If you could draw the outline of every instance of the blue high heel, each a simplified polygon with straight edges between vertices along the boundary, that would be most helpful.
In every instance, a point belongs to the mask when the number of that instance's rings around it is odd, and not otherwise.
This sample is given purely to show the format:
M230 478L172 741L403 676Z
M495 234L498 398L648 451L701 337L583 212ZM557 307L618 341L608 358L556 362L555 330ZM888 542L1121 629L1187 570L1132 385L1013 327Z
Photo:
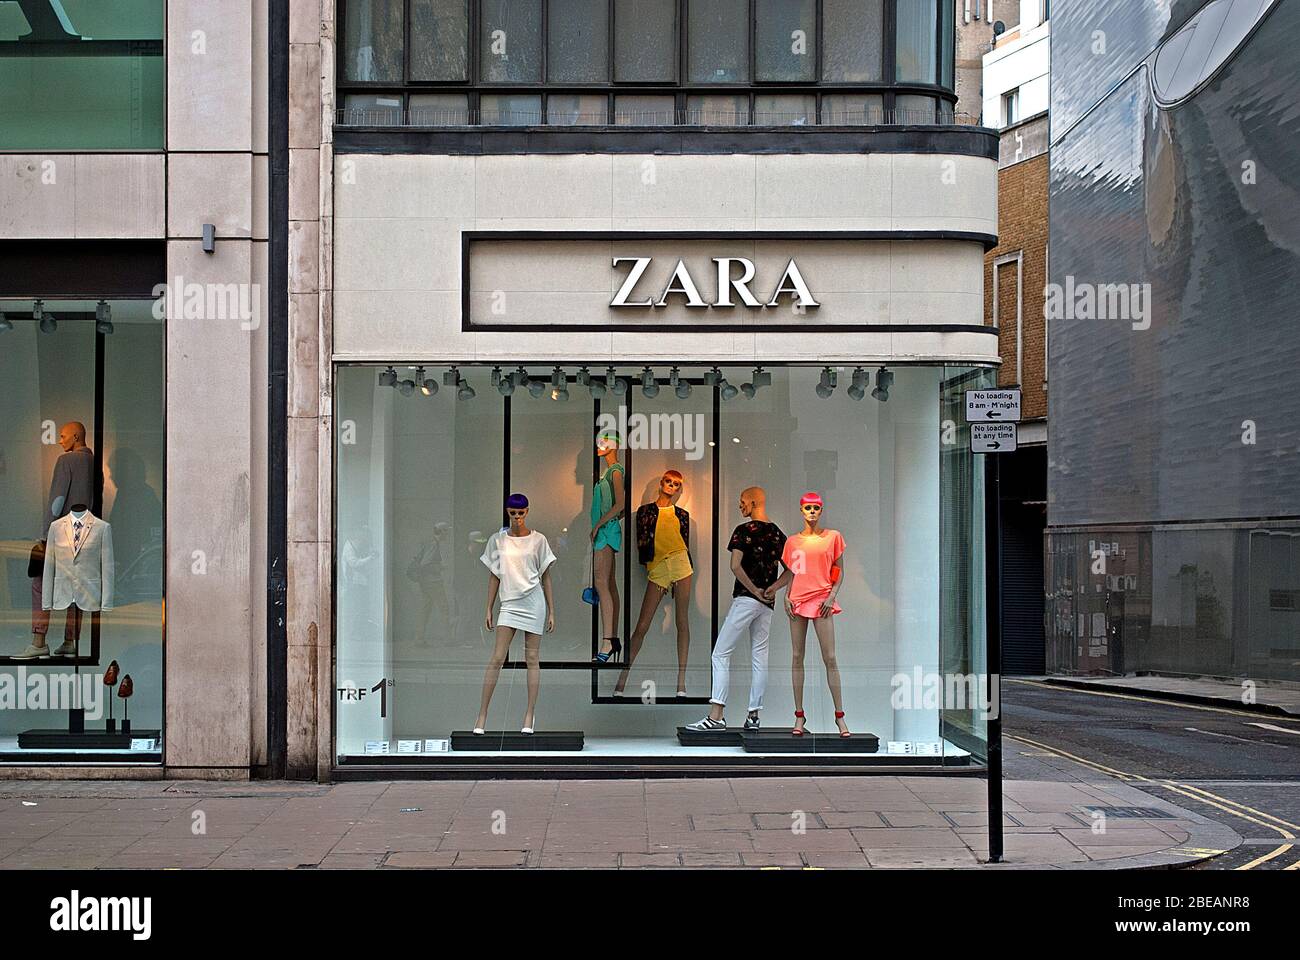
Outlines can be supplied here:
M622 647L620 639L616 637L605 638L611 643L611 650L606 653L597 652L593 658L593 662L605 663L610 661L619 662Z

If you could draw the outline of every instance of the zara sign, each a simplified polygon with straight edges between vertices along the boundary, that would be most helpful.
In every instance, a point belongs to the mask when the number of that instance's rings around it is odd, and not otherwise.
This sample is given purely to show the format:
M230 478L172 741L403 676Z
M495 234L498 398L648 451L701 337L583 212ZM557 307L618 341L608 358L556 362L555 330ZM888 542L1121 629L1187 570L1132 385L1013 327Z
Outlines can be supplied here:
M774 290L766 300L756 297L750 288L756 274L756 267L751 259L743 257L710 257L716 269L715 281L709 289L713 299L706 301L683 259L678 259L671 275L656 299L653 291L640 291L651 295L637 300L638 287L653 261L653 257L614 257L612 262L614 269L625 263L632 264L623 283L610 302L610 306L616 308L663 308L669 306L671 296L679 296L687 308L732 308L739 306L758 308L779 306L783 296L788 296L793 307L812 310L820 305L813 296L794 259L790 259Z

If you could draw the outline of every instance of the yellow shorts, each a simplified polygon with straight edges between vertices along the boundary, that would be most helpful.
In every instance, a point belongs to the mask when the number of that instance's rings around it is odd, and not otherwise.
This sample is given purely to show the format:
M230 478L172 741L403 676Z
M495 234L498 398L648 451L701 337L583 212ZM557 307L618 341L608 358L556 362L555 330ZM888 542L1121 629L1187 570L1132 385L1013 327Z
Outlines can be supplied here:
M681 552L673 554L651 563L647 569L647 576L650 581L665 590L669 590L677 582L691 576L693 572L688 553Z

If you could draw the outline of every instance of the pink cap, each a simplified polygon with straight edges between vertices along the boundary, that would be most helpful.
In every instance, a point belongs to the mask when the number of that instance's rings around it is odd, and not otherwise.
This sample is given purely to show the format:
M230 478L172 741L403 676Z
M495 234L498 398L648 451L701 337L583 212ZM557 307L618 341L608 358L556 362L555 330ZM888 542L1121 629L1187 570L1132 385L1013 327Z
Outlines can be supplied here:
M811 491L805 493L800 499L799 503L801 507L805 505L812 504L820 506L824 506L823 500L820 494Z

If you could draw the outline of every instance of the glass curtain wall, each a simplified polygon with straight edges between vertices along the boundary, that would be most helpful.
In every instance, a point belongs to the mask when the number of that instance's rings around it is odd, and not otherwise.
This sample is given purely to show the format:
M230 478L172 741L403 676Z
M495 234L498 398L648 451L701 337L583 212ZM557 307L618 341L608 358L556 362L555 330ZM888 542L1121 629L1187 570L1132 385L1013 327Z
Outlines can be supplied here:
M68 753L90 752L109 760L158 761L163 710L163 568L164 437L163 322L153 316L151 301L27 301L0 301L0 382L4 383L6 416L0 419L0 708L0 758L13 763L38 754L44 761Z
M980 671L983 636L983 488L963 432L945 438L944 421L961 390L991 383L985 371L913 366L887 370L813 367L647 369L621 364L607 382L607 370L530 366L525 381L510 367L421 368L339 367L336 511L338 754L342 757L404 752L424 754L431 763L451 752L450 736L473 727L493 638L485 626L488 572L479 559L490 536L502 528L507 493L529 497L528 527L545 535L556 558L550 572L557 629L543 636L536 730L584 730L587 756L700 756L700 748L680 745L678 728L703 716L711 693L711 648L734 600L728 541L742 518L736 505L744 488L763 486L770 520L789 536L802 532L798 497L813 489L825 499L824 527L840 531L846 543L834 651L849 728L878 736L880 754L930 754L936 763L964 763L982 752L976 710L926 695L944 670ZM591 508L599 468L593 438L604 426L619 430L627 507L622 550L616 557L619 638L630 648L647 590L647 572L637 554L636 511L656 500L665 471L678 470L684 485L670 502L689 514L690 588L684 599L686 634L667 598L654 607L630 668L590 666L602 630L581 592L591 581ZM789 730L794 708L791 623L779 607L772 618L763 728ZM487 730L517 730L528 703L522 637L516 637L492 698ZM836 730L825 660L811 629L805 656L804 706L810 731ZM727 717L733 729L743 721L753 679L748 643L742 642L731 657ZM717 756L744 756L739 746L706 749ZM685 697L677 697L682 653L685 660ZM944 731L960 721L961 744Z

